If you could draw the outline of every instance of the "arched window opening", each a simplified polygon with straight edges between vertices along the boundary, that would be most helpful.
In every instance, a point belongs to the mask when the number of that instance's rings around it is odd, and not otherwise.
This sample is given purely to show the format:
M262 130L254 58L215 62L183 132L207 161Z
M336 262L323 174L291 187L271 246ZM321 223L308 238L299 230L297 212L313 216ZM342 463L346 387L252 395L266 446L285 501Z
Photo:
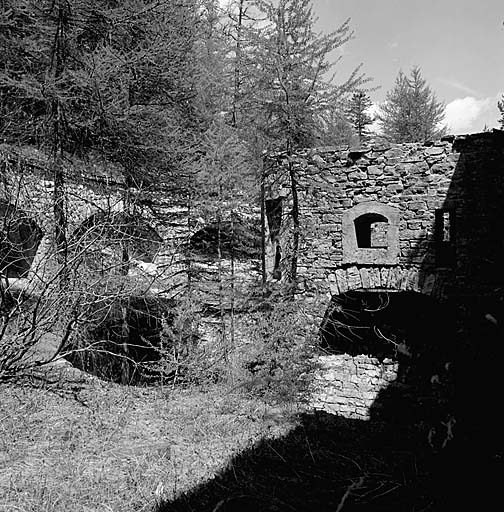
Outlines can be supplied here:
M366 201L358 204L342 213L342 229L343 263L395 265L399 262L399 231L400 209L374 201Z
M388 219L382 215L374 213L367 213L355 219L354 222L358 248L388 248Z
M38 248L43 236L43 232L36 222L23 211L17 208L13 205L5 201L0 201L0 216L2 219L0 229L0 271L8 277L15 278L25 277L30 269Z

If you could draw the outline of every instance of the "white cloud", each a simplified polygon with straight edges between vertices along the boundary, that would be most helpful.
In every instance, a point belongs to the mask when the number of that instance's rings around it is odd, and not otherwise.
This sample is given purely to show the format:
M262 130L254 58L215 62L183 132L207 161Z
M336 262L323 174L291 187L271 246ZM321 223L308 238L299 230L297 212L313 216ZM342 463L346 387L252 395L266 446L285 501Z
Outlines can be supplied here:
M447 104L445 112L445 122L448 126L448 131L453 134L473 133L482 131L485 126L493 128L498 126L499 112L497 106L497 102L501 95L495 97L491 97L480 99L470 96L456 99Z
M369 109L367 113L372 117L374 118L374 119L373 123L369 127L372 132L379 134L381 134L382 130L381 129L381 124L376 118L377 114L379 113L380 107L380 102L373 102L372 106Z

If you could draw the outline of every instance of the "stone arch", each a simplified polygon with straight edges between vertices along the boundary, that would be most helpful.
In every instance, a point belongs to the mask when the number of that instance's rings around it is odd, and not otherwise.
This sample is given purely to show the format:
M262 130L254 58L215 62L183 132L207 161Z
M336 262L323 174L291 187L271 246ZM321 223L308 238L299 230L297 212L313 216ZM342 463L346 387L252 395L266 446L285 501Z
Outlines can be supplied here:
M129 260L134 259L144 263L153 263L161 247L163 240L155 229L151 227L143 217L126 213L122 211L106 211L92 214L79 225L73 232L70 238L70 250L84 250L86 261L93 266L113 266L123 259L125 254Z
M368 201L359 204L345 211L342 216L342 235L343 263L393 265L398 263L399 257L399 210L391 206L374 201Z
M0 272L4 274L8 277L16 278L25 277L30 269L43 236L43 231L38 225L36 221L25 212L14 205L4 200L0 200L0 216L2 220L2 224L0 227Z
M221 257L228 258L232 255L238 259L251 259L258 258L260 254L260 244L261 242L259 226L237 216L235 219L209 223L197 231L191 236L189 245L192 256L200 256L204 258L217 257L220 242Z
M360 341L351 350L343 342L337 351L325 348L326 354L319 357L319 369L315 374L312 403L316 408L351 418L368 419L377 414L383 403L382 398L389 393L390 384L411 378L410 366L396 349L403 347L402 335L411 336L411 332L415 333L416 328L405 331L402 324L416 316L416 312L427 306L427 316L435 312L443 321L417 319L417 325L438 329L435 324L441 324L447 331L452 328L452 322L446 318L450 308L447 302L447 279L442 274L426 271L419 266L368 266L355 265L337 269L328 276L329 291L322 307L325 315L319 319L319 331L321 338L321 348L324 348L323 334L334 336L336 332L334 313L340 315L341 339L351 338L353 334L359 339L359 324L362 320L360 311L363 301L384 298L397 308L405 307L409 314L397 313L397 319L390 321L391 317L380 319L386 328L379 328L378 336L398 344L376 346L374 351L363 349ZM417 370L420 374L429 364L440 363L442 351L448 348L441 343L421 346L416 341L423 367ZM345 325L345 308L349 310L349 327ZM441 341L450 337L443 332L438 335ZM416 373L415 380L423 379ZM423 338L418 328L419 340ZM406 303L414 304L408 309ZM356 333L352 332L354 321ZM409 344L403 346L408 351Z
M426 271L417 266L397 266L353 266L337 269L332 273L328 275L329 288L331 296L357 290L384 290L392 292L405 291L414 291L434 298L440 301L446 300L446 279L438 273Z

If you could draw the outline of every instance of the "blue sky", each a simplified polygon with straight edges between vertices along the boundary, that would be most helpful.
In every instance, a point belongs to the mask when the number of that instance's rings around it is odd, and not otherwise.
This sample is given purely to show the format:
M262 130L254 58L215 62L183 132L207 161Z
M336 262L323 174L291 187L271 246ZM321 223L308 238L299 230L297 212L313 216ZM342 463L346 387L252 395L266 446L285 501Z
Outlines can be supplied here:
M424 77L439 99L446 104L446 121L452 134L479 132L485 127L498 127L499 112L496 104L504 92L504 0L313 0L313 12L318 18L317 27L318 31L329 32L335 30L348 18L355 37L343 47L341 52L333 56L342 58L335 68L336 82L343 81L358 64L362 63L364 72L375 80L369 84L380 88L369 93L376 106L385 99L386 94L393 86L399 70L408 73L414 65L419 66Z

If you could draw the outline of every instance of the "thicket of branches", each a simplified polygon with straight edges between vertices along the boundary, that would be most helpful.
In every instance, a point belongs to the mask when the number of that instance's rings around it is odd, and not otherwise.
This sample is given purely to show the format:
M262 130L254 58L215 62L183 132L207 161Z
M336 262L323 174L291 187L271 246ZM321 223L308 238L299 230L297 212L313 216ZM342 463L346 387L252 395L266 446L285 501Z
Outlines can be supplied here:
M44 171L54 184L50 232L44 233L51 249L45 251L44 264L52 267L37 284L39 297L33 307L30 293L15 293L7 271L5 248L13 246L9 229L4 227L1 263L4 340L20 335L24 342L23 354L36 344L31 329L39 325L40 300L52 313L43 316L55 325L63 347L83 333L82 325L96 317L101 304L124 321L118 323L128 336L128 297L139 295L138 282L131 278L131 261L137 240L129 236L127 229L106 229L110 219L81 227L78 238L69 228L67 191L75 161L113 163L122 174L122 215L129 220L141 210L134 190L167 191L187 208L188 233L200 229L198 217L204 212L213 249L212 299L201 285L201 277L206 271L190 250L184 262L188 277L182 294L193 307L198 301L217 315L225 360L235 345L235 313L249 298L250 292L241 292L236 273L244 258L238 242L248 228L255 262L263 258L261 286L268 282L264 261L264 223L259 223L259 210L264 198L262 162L263 150L280 149L293 153L297 148L339 137L330 121L338 116L350 94L368 81L358 65L345 82L336 84L330 77L330 53L348 43L353 36L348 19L331 34L317 34L310 0L235 0L223 11L216 0L145 1L77 0L4 0L0 5L0 46L0 138L9 145L34 146L46 155ZM98 253L107 247L106 237L114 238L114 271L93 273L89 267L89 251L98 229L102 245ZM288 168L295 238L287 281L296 285L300 229L296 170ZM245 225L239 211L245 203L254 206ZM6 202L12 202L5 189L1 191ZM170 338L166 316L163 331ZM39 335L54 331L46 326ZM39 274L35 267L27 276Z

